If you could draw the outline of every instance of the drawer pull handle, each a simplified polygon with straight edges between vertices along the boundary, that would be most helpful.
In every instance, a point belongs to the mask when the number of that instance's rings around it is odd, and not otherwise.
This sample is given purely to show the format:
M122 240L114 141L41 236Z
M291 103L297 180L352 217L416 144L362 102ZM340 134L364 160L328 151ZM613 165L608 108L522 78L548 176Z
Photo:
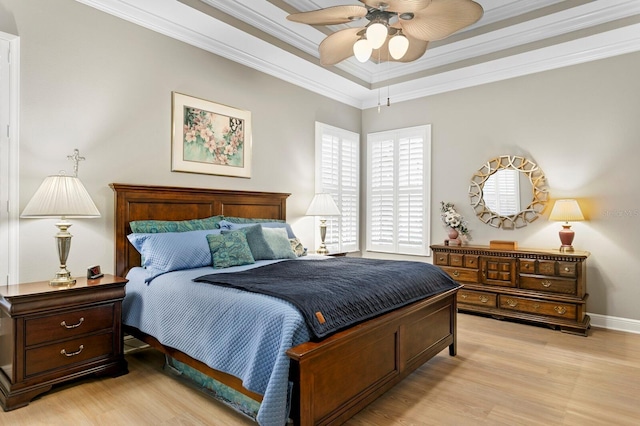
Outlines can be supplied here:
M460 274L458 270L454 270L452 274L456 277L458 277Z
M566 272L570 272L570 268L569 267L565 267L564 270Z
M567 312L567 308L563 306L555 306L554 309L558 314L563 315Z
M516 307L518 304L518 302L512 299L507 299L507 304L511 307Z
M444 257L440 257L437 259L441 262L444 262Z
M486 296L483 295L479 296L479 299L481 303L487 303L489 300L490 299Z
M467 299L468 297L468 295L466 294L461 294L461 298L463 299Z
M539 310L540 306L540 304L536 303L533 306L534 310L537 311Z
M67 329L71 329L79 327L84 321L84 317L81 317L78 323L76 324L71 325L67 325L66 321L62 321L60 324L61 326L66 328Z
M548 288L552 285L552 282L549 280L542 280L541 283L543 287Z
M72 357L78 355L83 351L84 347L83 345L80 345L78 350L76 352L66 353L68 352L64 349L63 348L60 352L61 354L66 356L67 357Z

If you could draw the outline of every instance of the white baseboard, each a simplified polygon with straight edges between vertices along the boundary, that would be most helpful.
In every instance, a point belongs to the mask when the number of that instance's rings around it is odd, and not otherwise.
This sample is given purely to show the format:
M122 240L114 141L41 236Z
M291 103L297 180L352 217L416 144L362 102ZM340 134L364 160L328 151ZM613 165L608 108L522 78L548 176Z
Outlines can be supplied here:
M603 328L640 334L640 320L636 320L589 313L591 320L591 326L599 328Z

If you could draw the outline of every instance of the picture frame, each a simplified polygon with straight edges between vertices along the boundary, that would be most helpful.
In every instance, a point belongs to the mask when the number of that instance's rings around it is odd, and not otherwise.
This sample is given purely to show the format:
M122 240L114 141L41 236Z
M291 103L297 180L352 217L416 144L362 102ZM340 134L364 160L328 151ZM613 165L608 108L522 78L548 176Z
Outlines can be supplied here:
M247 178L251 178L252 150L251 112L216 103L176 92L172 92L172 171Z

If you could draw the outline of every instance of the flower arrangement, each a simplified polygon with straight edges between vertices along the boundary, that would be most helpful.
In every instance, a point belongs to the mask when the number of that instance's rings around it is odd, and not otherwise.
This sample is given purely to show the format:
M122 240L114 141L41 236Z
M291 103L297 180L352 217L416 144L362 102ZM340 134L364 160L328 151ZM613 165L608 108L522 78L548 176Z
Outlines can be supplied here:
M446 203L441 201L441 217L444 225L448 227L457 230L461 235L469 237L469 230L467 226L467 223L462 216L455 209L453 203Z

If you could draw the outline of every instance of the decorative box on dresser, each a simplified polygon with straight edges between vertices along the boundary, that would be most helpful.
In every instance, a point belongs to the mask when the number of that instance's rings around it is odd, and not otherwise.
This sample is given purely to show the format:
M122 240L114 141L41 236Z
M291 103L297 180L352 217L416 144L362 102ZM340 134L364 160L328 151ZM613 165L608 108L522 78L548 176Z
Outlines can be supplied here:
M36 396L51 389L52 385L91 374L119 376L128 372L127 363L124 357L121 318L126 279L109 275L96 279L78 278L76 285L69 287L51 287L47 281L5 286L0 288L0 405L6 411L27 405Z
M586 304L588 296L586 289L586 263L589 253L584 251L564 252L557 250L520 249L512 250L498 250L480 246L456 246L432 245L434 264L441 268L464 286L457 294L458 310L488 314L498 319L509 318L545 324L562 331L586 336L590 323L590 318L586 313Z

